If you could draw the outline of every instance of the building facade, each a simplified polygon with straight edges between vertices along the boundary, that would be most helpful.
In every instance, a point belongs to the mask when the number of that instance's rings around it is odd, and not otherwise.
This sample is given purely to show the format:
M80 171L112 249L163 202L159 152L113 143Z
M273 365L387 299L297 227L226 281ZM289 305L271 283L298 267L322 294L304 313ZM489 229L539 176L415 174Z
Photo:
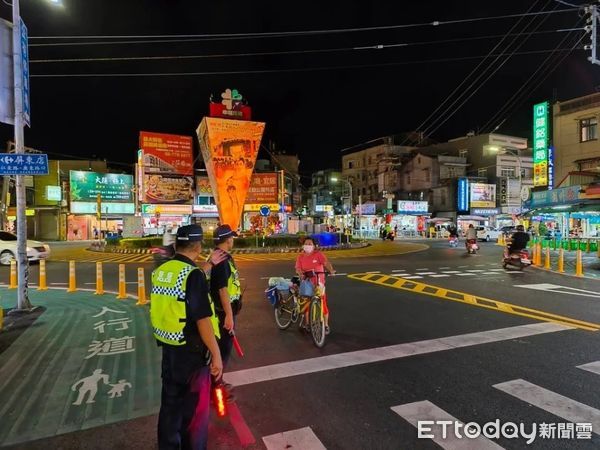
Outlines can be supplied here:
M600 176L600 148L598 122L600 115L600 92L589 95L553 104L553 118L554 178L553 183L554 187L560 187L586 184L597 180Z

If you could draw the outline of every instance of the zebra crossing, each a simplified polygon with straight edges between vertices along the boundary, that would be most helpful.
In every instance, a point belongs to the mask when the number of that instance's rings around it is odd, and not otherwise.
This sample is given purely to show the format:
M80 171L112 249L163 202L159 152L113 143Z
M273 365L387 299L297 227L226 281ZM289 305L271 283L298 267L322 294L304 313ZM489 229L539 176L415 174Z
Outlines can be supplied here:
M408 268L400 268L391 270L389 275L411 280L416 279L433 278L466 277L495 277L507 274L523 274L524 272L517 270L506 269L499 267L499 263L489 263L487 264L479 264L471 266L460 266L453 268L447 266L443 267L428 269L430 268L420 268L416 269Z
M505 448L495 441L505 438L519 445L548 442L552 441L555 445L561 442L580 445L597 445L597 438L593 435L600 436L600 410L523 379L515 379L490 386L510 398L518 400L528 410L522 417L515 417L514 422L504 422L496 421L483 424L472 422L465 423L448 411L441 408L431 401L426 399L390 407L391 411L415 429L414 437L420 440L431 440L444 450L501 450ZM262 437L263 442L267 450L281 450L293 448L312 450L322 450L327 449L310 426ZM530 408L536 408L552 416L541 423L527 423L527 417L532 415ZM578 369L600 375L600 360L577 366Z

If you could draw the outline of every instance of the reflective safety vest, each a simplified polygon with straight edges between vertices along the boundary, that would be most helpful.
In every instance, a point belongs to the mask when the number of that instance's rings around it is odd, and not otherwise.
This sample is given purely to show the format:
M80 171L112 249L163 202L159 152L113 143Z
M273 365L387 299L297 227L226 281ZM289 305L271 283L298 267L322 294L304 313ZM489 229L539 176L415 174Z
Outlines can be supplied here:
M242 290L238 271L232 258L228 258L228 262L230 269L230 275L227 284L227 291L231 302L237 301L241 299ZM208 280L210 281L210 276L207 275ZM210 260L210 256L207 260Z
M186 314L185 291L187 279L192 271L200 269L194 266L178 260L171 260L158 267L152 274L152 282L150 314L154 337L160 342L175 346L182 346L186 344L185 337L183 331L186 324ZM214 305L209 295L212 313L211 321L216 338L220 338L218 319L215 314Z

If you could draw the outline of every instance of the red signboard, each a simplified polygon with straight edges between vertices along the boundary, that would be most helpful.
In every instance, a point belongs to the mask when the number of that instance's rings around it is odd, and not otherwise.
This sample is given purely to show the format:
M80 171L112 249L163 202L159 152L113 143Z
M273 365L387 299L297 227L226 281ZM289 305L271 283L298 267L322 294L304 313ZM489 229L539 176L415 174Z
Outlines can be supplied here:
M252 111L250 107L246 105L241 105L236 109L228 109L225 105L218 103L210 103L210 109L209 109L211 117L219 117L233 119L247 120L251 120L251 113Z
M143 151L143 168L145 173L165 173L183 175L193 175L193 150L192 137L141 131L140 134L139 146Z
M245 204L271 204L278 203L278 192L277 173L254 173L252 176Z

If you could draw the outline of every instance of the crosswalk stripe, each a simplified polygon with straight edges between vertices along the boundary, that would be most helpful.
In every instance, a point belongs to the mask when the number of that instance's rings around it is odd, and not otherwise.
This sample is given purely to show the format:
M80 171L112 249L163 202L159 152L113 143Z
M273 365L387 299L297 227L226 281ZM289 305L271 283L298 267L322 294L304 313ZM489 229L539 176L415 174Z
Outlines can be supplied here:
M326 448L314 433L310 427L305 427L300 429L288 431L267 436L262 438L267 450L286 450L290 449L313 450L326 450Z
M592 423L592 431L596 434L600 434L600 411L589 406L541 387L522 379L514 380L494 385L493 387L521 400L571 422L578 423Z
M443 271L444 274L456 274L461 273L463 272L457 271Z
M433 278L439 278L446 277L450 277L450 275L448 274L434 274L430 276Z
M417 275L413 276L406 276L402 278L409 279L421 279L424 277Z
M442 448L446 450L468 450L472 449L485 450L499 450L504 448L482 435L472 439L463 437L461 440L454 433L451 425L444 439L442 432L442 426L431 424L426 434L434 434L432 440ZM393 411L417 429L419 421L449 421L463 423L445 411L429 401L419 401L417 402L391 407Z
M465 273L461 273L455 274L458 276L475 276L478 274L469 272L463 272Z
M582 365L577 366L577 368L591 372L600 375L600 361L595 361L597 362L593 362Z

